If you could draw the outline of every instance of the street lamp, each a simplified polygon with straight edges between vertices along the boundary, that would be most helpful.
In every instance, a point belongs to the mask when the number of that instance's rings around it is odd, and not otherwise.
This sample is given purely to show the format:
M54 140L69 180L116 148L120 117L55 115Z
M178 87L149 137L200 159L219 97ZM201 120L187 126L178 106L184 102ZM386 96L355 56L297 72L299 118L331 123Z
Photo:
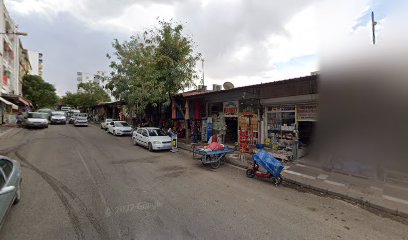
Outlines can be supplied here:
M29 34L25 32L0 32L0 34L10 34L23 36L27 36Z

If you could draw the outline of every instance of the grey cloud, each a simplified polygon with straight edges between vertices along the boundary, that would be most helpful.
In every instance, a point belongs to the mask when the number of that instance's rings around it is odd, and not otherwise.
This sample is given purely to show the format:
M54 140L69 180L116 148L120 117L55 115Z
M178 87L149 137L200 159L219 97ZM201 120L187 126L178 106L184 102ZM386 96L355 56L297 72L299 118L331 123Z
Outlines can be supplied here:
M267 49L263 46L263 42L271 33L286 35L284 24L297 13L312 3L318 0L309 0L301 1L295 0L277 1L257 0L225 1L210 2L205 8L201 8L201 1L187 0L139 0L82 0L81 5L76 12L72 10L58 14L53 21L47 21L35 14L29 15L14 15L15 22L19 24L21 29L30 33L29 37L23 40L26 47L44 52L45 64L45 76L47 80L57 84L60 93L75 89L75 75L77 71L93 72L100 69L107 71L109 62L105 57L105 53L112 52L111 44L112 38L126 39L132 34L130 33L125 36L118 31L109 32L105 29L93 30L88 26L92 21L112 19L121 15L126 9L135 4L146 6L156 3L174 6L175 12L175 20L185 24L187 32L191 33L200 51L206 59L206 75L212 78L231 78L237 76L245 76L260 75L263 71L271 70ZM250 46L253 51L241 62L231 58L242 46ZM157 14L152 12L153 17Z
M39 18L34 15L26 17L18 16L14 17L17 23L19 23L21 29L30 33L23 40L24 47L33 50L44 53L44 79L49 82L55 84L59 93L64 94L66 90L76 91L76 72L81 71L93 73L99 70L108 70L108 61L106 57L106 53L111 52L111 43L114 37L124 37L121 36L100 32L91 31L84 27L83 23L67 14L61 14L51 22L44 19Z
M266 37L272 33L283 35L287 34L283 27L286 22L297 13L312 3L312 0L306 1L289 0L287 1L269 1L255 0L253 1L241 1L240 4L220 3L210 5L204 10L200 8L200 4L196 1L190 1L184 5L177 4L176 18L182 22L187 20L187 25L207 61L206 68L209 75L214 78L232 77L242 75L251 75L256 74L263 70L269 70L267 50L262 44ZM254 49L244 61L228 65L227 63L231 61L233 54L243 46L250 46Z
M133 5L149 6L153 4L161 4L172 5L176 3L180 3L186 0L82 0L81 3L84 7L82 14L94 18L118 17L128 8Z

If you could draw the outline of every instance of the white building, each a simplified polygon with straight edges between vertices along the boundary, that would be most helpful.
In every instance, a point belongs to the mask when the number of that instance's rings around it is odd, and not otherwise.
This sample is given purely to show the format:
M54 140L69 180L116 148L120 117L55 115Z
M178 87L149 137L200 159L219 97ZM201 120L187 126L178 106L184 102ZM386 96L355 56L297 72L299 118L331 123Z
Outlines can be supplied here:
M30 51L32 50L28 51L29 61L30 59L31 69L32 67L30 74L33 75L37 75L42 77L43 73L43 54L35 51Z
M18 36L14 33L18 30L10 17L8 12L5 6L3 1L1 0L0 9L0 52L2 61L0 63L0 73L1 79L0 88L1 94L13 94L16 89L15 83L18 82L19 75L18 46Z
M94 74L83 72L77 72L77 92L82 92L82 89L79 88L79 84L82 83L88 83L92 82L96 83L102 88L106 91L112 100L114 99L110 90L105 88L105 87L108 82L109 78L104 71L97 71L96 74Z
M15 124L15 113L19 110L23 110L30 106L30 103L22 97L22 92L23 76L29 71L31 67L28 61L27 50L23 48L19 35L26 35L23 33L19 32L16 26L10 16L4 4L4 0L0 0L0 124Z

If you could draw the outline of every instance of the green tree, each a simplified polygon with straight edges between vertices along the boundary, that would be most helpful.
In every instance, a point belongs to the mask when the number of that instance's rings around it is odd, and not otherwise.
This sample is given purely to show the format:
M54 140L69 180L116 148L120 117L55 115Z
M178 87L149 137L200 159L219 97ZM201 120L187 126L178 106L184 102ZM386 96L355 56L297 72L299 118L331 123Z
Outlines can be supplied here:
M194 85L194 80L197 79L197 75L195 66L201 55L194 52L194 43L191 38L183 35L183 25L171 22L159 21L159 27L148 30L143 33L136 36L132 36L129 41L121 43L116 39L112 45L115 50L113 56L108 55L109 59L115 58L109 66L112 68L111 79L107 86L111 89L114 96L119 99L126 101L129 107L136 109L137 112L143 112L145 108L148 104L156 105L166 103L164 104L169 105L171 101L171 96L178 93L186 88Z
M59 97L57 96L55 87L51 84L43 80L40 76L34 75L25 75L23 79L23 96L32 102L34 108L54 107L59 101Z
M92 83L83 83L79 84L80 92L76 93L67 92L65 96L61 100L61 104L72 106L76 108L88 108L96 105L101 102L105 102L110 101L110 98L106 91L96 83L90 82Z

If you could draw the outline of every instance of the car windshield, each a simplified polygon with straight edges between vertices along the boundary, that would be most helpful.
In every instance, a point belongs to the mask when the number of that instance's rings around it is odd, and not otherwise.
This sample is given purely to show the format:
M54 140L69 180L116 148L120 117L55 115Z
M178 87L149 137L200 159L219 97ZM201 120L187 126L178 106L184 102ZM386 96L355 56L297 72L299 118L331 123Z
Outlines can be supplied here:
M129 127L129 124L126 122L115 122L115 126L120 127Z
M87 117L87 114L85 113L80 113L76 116L81 117Z
M148 129L148 132L149 136L167 136L167 134L161 129Z
M65 114L65 112L52 112L52 116L64 116Z
M36 112L32 112L34 113L28 113L28 116L26 117L31 118L36 118L47 119L47 114Z

